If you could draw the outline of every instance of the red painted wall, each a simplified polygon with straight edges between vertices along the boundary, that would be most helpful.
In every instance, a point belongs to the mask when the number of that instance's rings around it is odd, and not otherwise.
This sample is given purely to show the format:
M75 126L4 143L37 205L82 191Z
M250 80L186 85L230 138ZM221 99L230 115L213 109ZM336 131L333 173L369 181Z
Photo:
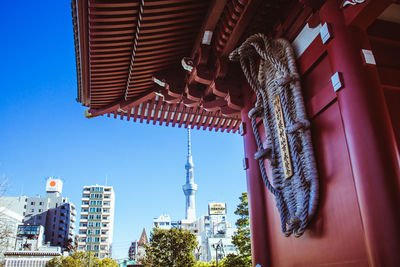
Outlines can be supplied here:
M399 167L398 152L400 141L400 85L399 78L386 78L388 68L400 70L398 47L400 42L395 43L395 50L392 42L371 41L364 29L358 27L364 14L358 9L353 18L347 9L346 18L338 7L338 1L329 0L320 10L321 21L331 23L334 38L326 44L322 44L319 35L300 58L298 62L307 109L310 118L313 143L320 176L320 205L317 213L309 228L303 236L297 239L293 237L284 237L281 232L279 215L272 194L259 189L254 181L260 182L260 174L248 169L249 197L252 227L253 250L258 252L253 257L253 264L264 266L400 266L400 228ZM361 49L371 49L372 46L377 62L377 66L367 66L362 62ZM329 78L336 72L342 72L344 87L338 92L334 92ZM256 166L253 159L254 145L250 148L245 143L245 154L251 163L250 168ZM358 23L356 27L345 23L351 23L351 17ZM247 125L247 135L252 133L250 125ZM245 142L254 142L250 137L245 138ZM259 130L263 135L263 126L259 125ZM258 230L264 226L268 231ZM249 178L250 174L259 176Z

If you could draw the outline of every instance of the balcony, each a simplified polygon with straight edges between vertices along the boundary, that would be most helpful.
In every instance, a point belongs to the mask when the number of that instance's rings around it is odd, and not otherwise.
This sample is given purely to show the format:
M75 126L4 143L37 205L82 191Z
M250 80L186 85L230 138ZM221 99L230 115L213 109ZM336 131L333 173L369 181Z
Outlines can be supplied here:
M76 218L74 217L70 217L71 222L75 222L76 220Z

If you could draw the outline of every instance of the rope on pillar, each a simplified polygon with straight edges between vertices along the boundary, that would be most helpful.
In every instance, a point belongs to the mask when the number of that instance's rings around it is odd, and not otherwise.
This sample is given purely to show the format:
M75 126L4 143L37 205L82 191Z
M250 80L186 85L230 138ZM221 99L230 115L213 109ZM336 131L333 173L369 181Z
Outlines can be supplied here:
M292 234L296 237L300 237L304 232L316 210L319 197L318 175L311 141L310 124L307 118L303 98L301 92L300 79L296 66L294 54L290 43L283 39L270 39L262 34L256 34L251 36L238 48L230 54L230 60L240 62L243 71L250 85L256 94L257 98L254 108L248 114L251 121L258 149L254 156L258 161L262 176L267 188L275 197L281 220L281 230L287 236ZM262 118L265 130L265 142L262 143L257 126L257 118ZM272 174L272 184L268 177L264 163L265 158L269 160Z

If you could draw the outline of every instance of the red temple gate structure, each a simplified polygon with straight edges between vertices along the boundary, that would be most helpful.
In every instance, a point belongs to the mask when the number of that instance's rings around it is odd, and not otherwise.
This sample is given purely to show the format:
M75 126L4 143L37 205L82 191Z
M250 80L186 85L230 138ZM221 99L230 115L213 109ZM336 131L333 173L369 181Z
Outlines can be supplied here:
M206 1L184 0L108 0L73 0L72 5L77 67L78 101L89 108L85 115L90 118L105 115L124 120L237 133L243 135L245 146L245 165L249 198L253 265L268 266L400 266L400 171L399 167L400 125L400 7L399 1L383 0L325 0L224 0ZM318 210L305 234L298 238L281 235L280 220L273 196L267 191L254 155L258 151L247 114L254 104L255 96L245 79L238 64L228 60L228 55L249 36L260 32L274 38L283 37L292 42L298 57L297 61L307 111L311 124L312 137L320 181L320 201ZM263 131L261 121L258 130Z

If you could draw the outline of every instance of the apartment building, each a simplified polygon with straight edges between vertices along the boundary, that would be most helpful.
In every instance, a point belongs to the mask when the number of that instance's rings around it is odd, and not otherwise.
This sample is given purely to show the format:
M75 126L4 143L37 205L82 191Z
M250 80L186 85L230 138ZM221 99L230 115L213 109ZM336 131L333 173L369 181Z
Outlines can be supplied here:
M115 199L113 187L111 186L91 185L93 186L84 186L83 190L81 208L78 242L78 250L83 251L91 251L93 254L101 259L111 257L111 252L113 236L114 210Z
M4 208L18 214L23 217L23 224L28 225L40 225L44 227L45 241L46 243L50 243L51 246L62 246L66 245L69 239L74 239L75 232L74 231L76 218L76 206L66 197L61 196L63 184L62 180L51 177L49 177L46 182L46 196L42 198L39 194L35 197L28 197L24 196L16 197L0 197L0 208Z

